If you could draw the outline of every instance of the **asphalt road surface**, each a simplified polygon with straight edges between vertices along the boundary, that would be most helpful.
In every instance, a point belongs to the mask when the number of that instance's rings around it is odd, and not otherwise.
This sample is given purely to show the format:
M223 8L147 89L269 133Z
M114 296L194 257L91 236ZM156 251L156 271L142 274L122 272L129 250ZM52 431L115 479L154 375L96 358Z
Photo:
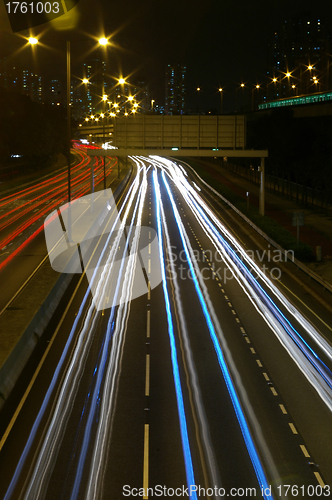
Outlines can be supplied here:
M86 273L76 278L48 330L47 348L22 402L1 442L0 461L1 478L0 497L6 499L105 499L170 497L195 498L257 497L262 498L309 498L328 497L331 472L332 427L331 422L332 396L331 345L281 291L276 281L269 278L251 258L211 207L204 185L181 166L165 158L132 158L136 173L116 207L109 206L109 214L83 258ZM311 450L310 442L315 442L315 454Z

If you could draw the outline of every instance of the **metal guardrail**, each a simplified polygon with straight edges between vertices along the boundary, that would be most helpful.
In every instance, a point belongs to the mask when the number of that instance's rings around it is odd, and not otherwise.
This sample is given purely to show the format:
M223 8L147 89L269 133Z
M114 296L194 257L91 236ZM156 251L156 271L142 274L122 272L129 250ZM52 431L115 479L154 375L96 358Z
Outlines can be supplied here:
M190 165L186 163L187 166L193 171L200 181L212 191L216 195L225 202L229 206L259 234L272 245L286 256L287 251L267 235L247 217L231 203L224 197L219 193L200 177L194 169ZM291 260L294 264L311 278L318 282L321 286L327 290L332 293L332 286L310 269L297 259L294 256Z

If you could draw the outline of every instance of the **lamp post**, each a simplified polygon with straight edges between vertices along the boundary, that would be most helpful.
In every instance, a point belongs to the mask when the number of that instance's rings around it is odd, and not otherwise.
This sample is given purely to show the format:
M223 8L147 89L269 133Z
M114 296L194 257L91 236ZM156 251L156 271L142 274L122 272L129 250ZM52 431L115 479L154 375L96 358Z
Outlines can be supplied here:
M276 90L278 79L274 76L272 80L272 82L274 85L273 99L276 99L277 97L277 90Z
M71 184L70 161L70 157L71 135L71 112L70 108L71 102L70 96L71 82L71 66L70 41L66 41L66 51L67 73L67 89L66 87L67 93L67 150L68 172L68 202L70 207L71 197ZM71 225L71 220L69 223L69 228ZM69 213L70 215L70 208Z
M309 78L307 78L307 93L306 91L307 95L309 91L309 81L311 78L311 72L313 68L313 67L310 63L308 66L309 73L310 71L309 76Z
M256 88L257 92L260 88L260 85L258 84L257 83L255 87L253 87L252 92L252 112L254 109L254 92Z
M221 101L221 115L223 112L223 88L220 87L218 90L219 90Z
M104 89L105 83L103 77L102 82L102 102L103 100L102 107L102 111L104 116L102 117L103 123L103 145L105 145L105 122L104 118L105 114L105 104L108 99L108 97L105 93ZM99 45L102 47L106 47L109 43L107 38L103 37L99 39ZM103 161L104 181L104 189L106 192L106 176L105 161L105 157L103 154Z
M71 133L71 98L70 94L71 86L71 66L70 41L66 41L66 69L67 73L66 78L66 97L67 119L67 129L66 148L66 152L68 167L67 166L68 178L68 204L69 208L68 213L68 237L71 242L71 208L70 204L71 200L71 180L70 163ZM35 45L38 43L38 39L31 36L28 40L30 45Z
M243 82L240 85L240 89L243 89L240 92L240 113L242 108L243 109L244 104L243 100L244 102L243 96L245 85Z

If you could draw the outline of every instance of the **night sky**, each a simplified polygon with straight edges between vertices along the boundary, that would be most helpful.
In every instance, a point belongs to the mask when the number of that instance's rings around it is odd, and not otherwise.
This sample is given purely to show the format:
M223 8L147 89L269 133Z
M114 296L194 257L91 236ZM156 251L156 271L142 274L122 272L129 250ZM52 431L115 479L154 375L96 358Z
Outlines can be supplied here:
M162 103L164 92L164 71L167 63L183 63L187 64L189 101L202 100L205 106L220 107L219 85L225 89L225 107L236 86L243 81L250 85L263 82L266 71L266 49L268 41L284 20L307 11L321 18L322 23L332 30L332 5L330 0L280 0L276 1L266 0L245 1L241 0L166 0L115 1L109 0L80 0L77 7L73 9L75 16L75 28L69 31L50 30L47 24L33 30L34 34L44 34L39 39L54 49L38 47L38 53L34 49L34 64L37 71L55 76L65 71L63 50L66 37L71 39L73 75L81 76L81 66L88 52L97 56L96 42L91 36L98 38L103 35L110 37L112 44L108 49L108 71L116 78L120 73L132 80L138 77L144 77L150 85L152 96ZM1 37L0 56L11 55L24 45L24 40L17 34L11 34L3 4L1 4ZM25 47L15 57L30 63L31 47ZM195 91L197 86L203 88L199 97Z

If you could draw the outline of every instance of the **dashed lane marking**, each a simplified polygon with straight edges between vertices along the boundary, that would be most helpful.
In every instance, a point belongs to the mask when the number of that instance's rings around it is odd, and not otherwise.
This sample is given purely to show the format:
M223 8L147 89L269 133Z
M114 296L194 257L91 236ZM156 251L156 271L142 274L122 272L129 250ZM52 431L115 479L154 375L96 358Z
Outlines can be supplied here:
M294 425L293 423L289 423L289 425L293 433L294 434L298 434L297 430Z
M305 446L304 445L300 445L300 447L303 453L306 458L310 458L310 455L307 450Z
M283 404L279 404L279 406L283 414L287 414L287 410L285 408Z

